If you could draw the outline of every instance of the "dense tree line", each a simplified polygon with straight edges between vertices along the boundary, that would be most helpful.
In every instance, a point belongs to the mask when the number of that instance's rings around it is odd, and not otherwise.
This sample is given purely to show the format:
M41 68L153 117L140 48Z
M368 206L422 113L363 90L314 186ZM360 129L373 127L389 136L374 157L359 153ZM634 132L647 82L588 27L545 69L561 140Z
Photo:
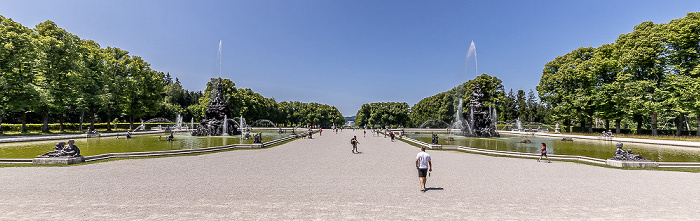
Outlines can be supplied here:
M336 107L324 104L314 103L305 103L297 101L289 102L285 101L277 103L273 98L266 98L250 89L237 89L234 82L229 79L221 79L213 78L208 83L204 93L198 101L196 105L189 106L188 109L193 113L195 118L200 119L204 117L205 111L211 99L212 93L218 81L222 81L222 90L233 113L238 115L229 117L235 117L242 116L247 120L249 124L256 120L265 119L275 122L277 126L320 126L328 128L333 125L341 125L345 123L343 116Z
M512 91L506 96L501 80L496 77L486 74L482 74L474 79L466 82L452 89L423 99L409 109L407 103L376 103L364 104L357 114L356 124L361 125L401 125L411 127L420 127L424 122L426 127L446 127L454 120L459 104L459 98L463 99L463 114L465 118L468 110L468 100L474 86L478 85L484 95L483 100L483 105L497 108L499 121L508 123L520 117L525 122L547 122L548 108L541 104L532 90L526 96L524 91L519 90L517 96Z
M546 64L537 90L542 101L551 108L554 117L568 127L578 121L584 131L592 132L594 119L602 119L605 123L605 128L610 128L613 121L616 132L620 133L623 122L634 122L638 133L645 129L651 130L651 135L659 135L659 124L675 126L675 135L680 135L684 129L691 129L686 119L692 116L696 117L696 124L700 125L700 13L688 13L686 17L673 20L667 24L655 24L651 22L644 22L634 27L633 32L620 35L614 43L606 44L596 48L590 47L576 49L569 53L558 57Z
M361 108L357 113L355 121L356 125L376 127L389 126L395 127L400 126L406 126L409 121L409 105L404 102L380 102L376 103L363 104Z
M532 90L526 97L524 90L520 90L515 95L512 90L506 95L501 80L496 77L486 74L482 74L476 78L468 81L448 91L429 97L424 98L412 107L410 115L410 127L418 127L426 121L431 124L427 124L424 126L434 126L443 127L453 121L458 108L460 98L464 100L463 116L466 116L468 109L468 99L475 85L479 85L484 96L482 104L486 107L490 106L496 108L499 122L509 123L519 118L525 122L532 122L549 123L546 117L548 112L548 108L539 102Z
M115 117L125 117L132 122L137 118L152 115L158 112L162 98L163 88L163 74L151 69L149 64L137 56L130 56L127 51L112 47L102 48L94 41L81 39L61 28L51 21L40 23L34 29L30 29L10 19L0 16L0 97L0 121L7 115L14 117L19 116L23 132L29 115L40 118L43 124L42 131L48 132L48 124L50 117L57 118L62 127L68 116L80 115L81 122L86 115L93 126L97 115L103 116L108 123Z
M193 117L198 120L202 118L208 101L211 88L211 81L205 92L184 90L178 78L173 80L169 73L165 74L151 69L149 64L140 57L131 55L127 51L114 47L102 47L94 41L82 39L59 27L52 21L43 22L30 29L8 18L0 16L0 125L5 122L22 124L21 130L25 132L27 123L42 122L42 132L49 132L49 122L60 122L59 130L63 131L65 122L81 122L90 122L90 129L94 129L95 122L106 122L109 131L113 122L130 122L133 129L133 123L155 117L163 117L173 120L180 113L185 119ZM336 107L313 103L287 102L277 103L272 99L265 98L249 89L236 89L229 79L228 94L234 113L242 115L250 120L266 119L291 125L322 125L336 123L341 125L344 121ZM302 112L309 116L299 117Z

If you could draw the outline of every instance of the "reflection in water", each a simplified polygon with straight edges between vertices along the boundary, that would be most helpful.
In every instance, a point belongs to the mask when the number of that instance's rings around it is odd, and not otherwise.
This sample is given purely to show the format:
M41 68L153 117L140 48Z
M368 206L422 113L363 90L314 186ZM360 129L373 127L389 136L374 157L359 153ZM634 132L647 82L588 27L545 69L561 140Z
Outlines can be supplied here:
M470 138L458 136L452 136L455 141L446 141L443 139L449 135L443 133L439 135L439 144L444 145L455 145L485 149L504 151L531 153L535 153L539 150L541 143L545 143L550 154L585 156L603 159L613 158L615 151L615 142L611 141L589 140L576 139L572 142L568 141L562 141L556 138L540 137L526 137L533 143L519 143L525 137L502 134L501 138ZM700 162L700 148L649 145L633 143L624 143L624 149L632 149L633 152L649 159L661 162ZM427 143L431 143L431 133L426 133L418 134L406 133L407 136Z

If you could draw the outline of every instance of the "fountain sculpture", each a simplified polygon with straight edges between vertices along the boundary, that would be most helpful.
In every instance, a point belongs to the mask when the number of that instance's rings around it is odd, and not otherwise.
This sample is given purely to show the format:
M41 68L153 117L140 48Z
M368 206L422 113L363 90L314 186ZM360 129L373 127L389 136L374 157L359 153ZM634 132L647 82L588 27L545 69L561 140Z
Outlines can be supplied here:
M80 157L80 149L75 145L74 144L74 140L69 140L67 146L65 142L60 142L56 144L55 149L56 150L50 151L42 155L37 156L38 158L51 157Z
M635 161L650 162L654 162L637 154L633 154L631 150L631 149L626 151L622 148L624 144L620 143L616 143L616 149L615 154L613 158L611 158L612 160L627 161Z
M469 116L467 120L462 117L462 111L463 107L462 100L460 100L455 120L452 127L454 129L459 129L461 135L471 137L497 137L501 136L496 131L496 109L490 107L487 111L481 103L484 95L478 85L474 87L469 100Z
M227 116L231 115L231 111L222 93L221 77L219 80L214 91L208 108L205 113L205 117L191 134L194 136L209 136L236 135L240 134L237 127L233 124L228 123L229 120Z

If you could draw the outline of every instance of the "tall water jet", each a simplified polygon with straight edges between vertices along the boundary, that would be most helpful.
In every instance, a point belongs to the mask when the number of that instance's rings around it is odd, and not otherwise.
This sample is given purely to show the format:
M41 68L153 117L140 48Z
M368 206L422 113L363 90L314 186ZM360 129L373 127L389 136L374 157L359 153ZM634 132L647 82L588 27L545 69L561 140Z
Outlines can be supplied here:
M227 126L228 122L227 124L228 118L227 120L227 115L224 115L224 119L222 127L222 136L229 136L228 132L227 131L228 126L227 128Z
M478 65L477 58L476 47L474 42L472 39L465 61L465 72L467 72L467 65L470 57L472 56L474 57L475 67L475 76L478 76Z
M218 54L218 64L219 78L221 78L222 72L222 43L221 39L219 43Z

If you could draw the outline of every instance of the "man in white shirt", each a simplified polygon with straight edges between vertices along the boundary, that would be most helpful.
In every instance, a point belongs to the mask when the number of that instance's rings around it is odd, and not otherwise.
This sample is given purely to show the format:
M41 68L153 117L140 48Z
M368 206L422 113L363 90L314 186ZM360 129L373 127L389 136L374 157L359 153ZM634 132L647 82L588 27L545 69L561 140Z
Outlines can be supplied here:
M418 170L419 180L421 187L421 191L426 191L425 186L427 179L426 174L427 176L428 171L432 171L432 168L431 159L430 155L425 152L425 147L421 147L421 152L417 154L416 159L416 167Z

